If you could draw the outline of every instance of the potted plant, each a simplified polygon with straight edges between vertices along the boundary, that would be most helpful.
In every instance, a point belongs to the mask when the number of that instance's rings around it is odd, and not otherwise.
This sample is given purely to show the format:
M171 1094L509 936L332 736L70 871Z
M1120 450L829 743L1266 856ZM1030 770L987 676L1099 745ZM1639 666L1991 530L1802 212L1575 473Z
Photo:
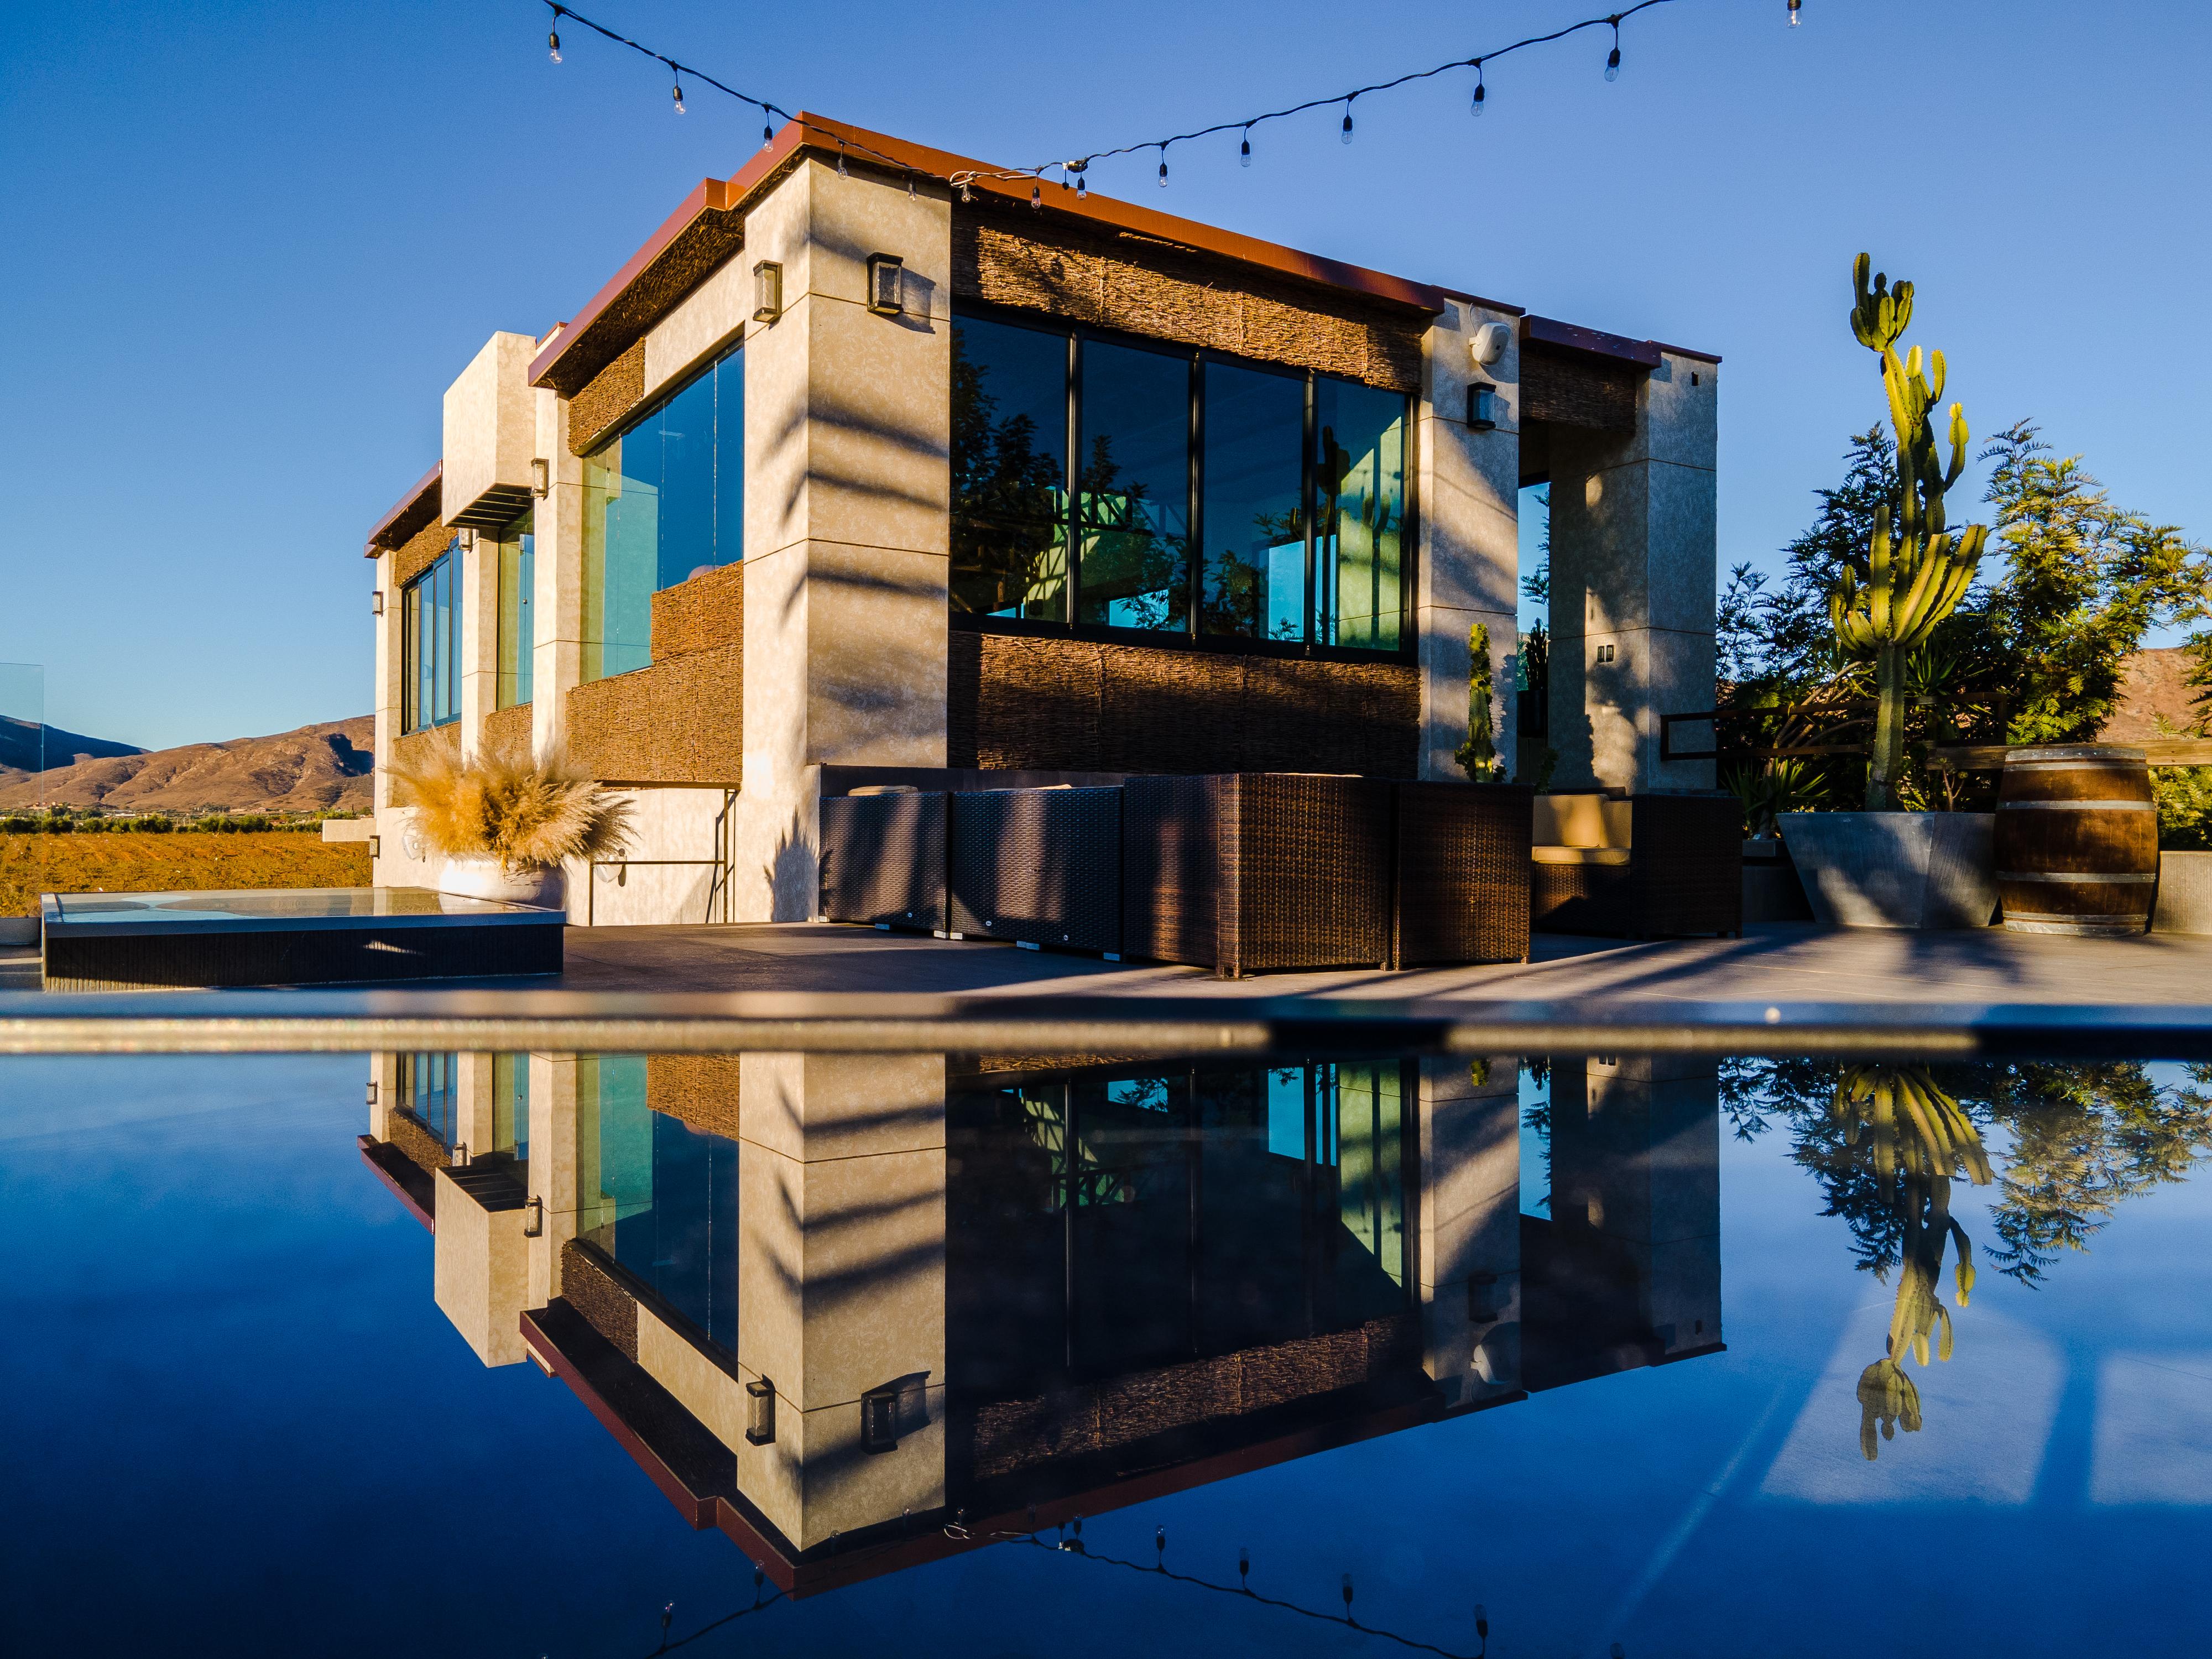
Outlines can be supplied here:
M1954 533L1946 525L1944 497L1965 471L1969 434L1960 404L1948 409L1949 461L1942 462L1931 419L1946 381L1943 354L1932 352L1925 371L1917 345L1901 361L1895 348L1911 319L1913 284L1876 273L1869 288L1870 258L1863 252L1855 262L1852 326L1857 340L1877 356L1896 438L1896 476L1891 500L1877 507L1864 574L1847 566L1830 595L1829 610L1838 653L1873 664L1876 705L1863 812L1778 815L1817 919L1832 925L1929 927L1986 926L1996 905L1991 848L1993 814L1912 813L1898 810L1910 661L1966 593L1978 568L1988 531L1977 524Z
M444 857L436 885L441 893L551 908L562 908L566 894L565 860L601 857L619 850L629 840L630 808L557 755L536 759L525 749L488 744L470 758L447 731L434 733L418 759L392 763L397 802L415 810L415 826L426 849Z

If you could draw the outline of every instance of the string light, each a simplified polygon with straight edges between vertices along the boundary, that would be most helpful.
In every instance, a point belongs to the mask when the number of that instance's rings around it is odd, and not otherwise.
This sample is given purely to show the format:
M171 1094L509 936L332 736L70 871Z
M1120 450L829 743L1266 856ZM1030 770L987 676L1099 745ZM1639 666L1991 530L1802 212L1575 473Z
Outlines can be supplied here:
M1033 184L1030 204L1034 210L1042 210L1042 202L1041 187Z
M1788 0L1788 22L1790 27L1799 27L1802 23L1802 0Z
M842 179L849 177L847 163L846 147L844 142L841 138L837 160L837 175Z
M1340 103L1343 107L1340 139L1349 145L1355 135L1352 104L1358 97L1398 88L1465 67L1475 67L1478 79L1470 100L1470 113L1480 117L1486 107L1486 64L1490 60L1565 39L1589 27L1608 27L1613 33L1605 71L1607 81L1617 80L1621 61L1620 26L1628 17L1675 0L1639 0L1616 14L1583 19L1545 33L1528 36L1471 58L1459 58L1376 83L1164 137L1097 150L1073 159L1000 172L963 168L944 177L968 201L972 200L971 185L982 180L1036 181L1049 170L1060 169L1063 185L1072 172L1078 199L1087 199L1086 170L1091 163L1155 149L1158 154L1158 182L1164 189L1168 184L1167 149L1173 144L1227 131L1239 131L1238 164L1250 166L1251 131L1255 126ZM774 102L751 95L579 14L564 3L546 0L556 27L548 36L554 62L561 61L557 25L564 17L666 66L673 76L672 97L678 113L684 112L681 76L684 75L760 110L764 117L763 147L773 143L775 117L789 121L798 118ZM904 158L885 155L855 140L840 138L839 172L845 175L847 144L903 171L913 171ZM1800 24L1802 0L1786 0L1790 24Z

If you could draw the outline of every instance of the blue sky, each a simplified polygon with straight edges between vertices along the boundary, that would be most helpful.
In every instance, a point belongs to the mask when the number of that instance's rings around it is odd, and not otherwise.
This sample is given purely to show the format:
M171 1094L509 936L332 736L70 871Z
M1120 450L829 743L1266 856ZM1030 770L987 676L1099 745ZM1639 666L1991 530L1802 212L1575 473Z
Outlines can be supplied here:
M75 1L14 14L0 75L0 153L9 159L8 234L0 239L0 437L17 484L0 528L0 658L47 664L47 717L62 726L150 745L271 732L371 706L365 530L436 455L441 392L493 330L539 331L573 313L701 177L732 173L758 143L758 116L702 90L679 118L655 68L572 27L556 68L535 0L326 5ZM2202 319L2212 189L2212 14L2196 5L1805 0L1805 26L1786 28L1784 0L1677 0L1626 25L1621 78L1607 85L1599 34L1509 58L1489 76L1488 113L1471 120L1464 73L1362 101L1349 148L1328 111L1260 131L1246 171L1230 137L1176 152L1167 191L1143 157L1097 169L1097 187L1269 239L1523 304L1545 314L1723 353L1720 558L1764 562L1804 523L1849 434L1881 414L1878 382L1846 329L1849 260L1862 246L1920 285L1916 338L1942 347L1978 435L2031 415L2130 504L2212 538L2212 477L2200 459L2212 339ZM1048 11L1007 3L883 9L738 7L698 0L594 0L586 10L773 100L995 161L1022 162L1139 140L1425 66L1591 14L1589 0L1345 8L1283 0Z

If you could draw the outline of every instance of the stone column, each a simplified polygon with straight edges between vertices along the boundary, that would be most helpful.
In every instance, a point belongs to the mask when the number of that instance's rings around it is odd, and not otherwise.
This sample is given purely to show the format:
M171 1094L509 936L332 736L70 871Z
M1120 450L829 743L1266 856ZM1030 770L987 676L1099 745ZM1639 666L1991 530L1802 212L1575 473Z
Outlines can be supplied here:
M538 753L546 753L565 742L567 696L580 679L582 617L583 478L582 460L569 452L568 402L554 392L541 388L533 392L537 457L549 463L549 493L535 501L532 738Z
M1419 1281L1426 1345L1426 1369L1452 1409L1470 1409L1520 1389L1520 1304L1518 1068L1511 1057L1486 1061L1425 1060L1420 1065Z
M530 1054L531 1156L528 1167L528 1193L541 1202L543 1218L539 1236L527 1238L527 1307L541 1308L562 1293L561 1255L563 1244L580 1231L581 1137L577 1086L578 1060L574 1055ZM598 1123L590 1126L595 1162Z
M739 805L734 915L739 921L810 918L816 904L819 769L823 763L945 765L949 607L950 214L942 190L876 179L855 165L848 176L810 156L747 216L745 260L780 263L785 309L775 321L750 330L744 353L747 406L743 796ZM900 315L879 315L867 308L868 258L878 252L903 260Z
M839 1534L945 1503L945 1059L941 1056L745 1055L742 1056L738 1369L744 1381L773 1383L775 1428L772 1443L737 1445L739 1489L801 1550ZM899 1383L896 1447L872 1455L862 1449L862 1395Z
M1553 787L1602 786L1631 789L1713 787L1712 761L1660 763L1660 714L1711 709L1715 697L1717 362L1663 349L1659 363L1638 388L1635 430L1623 434L1558 424L1550 428L1552 631L1550 742L1559 756ZM1680 727L1686 746L1708 747L1709 726Z
M386 550L374 560L374 588L383 595L382 611L374 617L374 712L373 811L392 806L392 785L388 767L394 741L399 736L403 708L403 598L395 583L396 555Z
M1661 1059L1587 1060L1577 1077L1572 1060L1555 1062L1553 1086L1553 1221L1562 1235L1610 1240L1634 1270L1635 1321L1663 1358L1717 1345L1721 1338L1718 1165L1718 1084L1714 1061Z
M1467 736L1470 628L1478 622L1488 626L1493 680L1504 682L1492 701L1499 751L1510 773L1516 754L1510 667L1517 643L1518 343L1511 314L1470 302L1451 301L1425 337L1423 380L1416 445L1419 559L1413 616L1421 675L1423 715L1420 775L1423 778L1464 780L1454 755ZM1486 366L1474 363L1469 349L1480 328L1492 322L1508 326L1504 356ZM1493 385L1494 429L1479 429L1468 424L1470 384Z

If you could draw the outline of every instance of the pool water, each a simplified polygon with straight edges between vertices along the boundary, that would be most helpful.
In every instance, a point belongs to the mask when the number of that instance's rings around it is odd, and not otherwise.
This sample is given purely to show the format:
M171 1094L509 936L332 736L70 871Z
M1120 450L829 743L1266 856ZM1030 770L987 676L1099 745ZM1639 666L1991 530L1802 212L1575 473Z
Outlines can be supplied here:
M0 1060L0 1387L9 1407L0 1437L0 1650L571 1655L660 1651L937 1655L1445 1651L1505 1655L1856 1655L1893 1644L1960 1653L2197 1652L2212 1506L2212 1090L2178 1066L1841 1068L1832 1062L1377 1064L1297 1057L1251 1067L745 1058L741 1123L731 1058L388 1056ZM610 1375L652 1370L699 1406L776 1369L775 1439L754 1446L732 1419L708 1437L750 1519L694 1529L637 1454L666 1424L611 1425L524 1351L512 1314L541 1307L556 1277L585 1317L545 1327ZM842 1377L890 1387L875 1456ZM1957 1155L1948 1174L1925 1160L1929 1118ZM1977 1267L1963 1306L1955 1283L1960 1233Z

